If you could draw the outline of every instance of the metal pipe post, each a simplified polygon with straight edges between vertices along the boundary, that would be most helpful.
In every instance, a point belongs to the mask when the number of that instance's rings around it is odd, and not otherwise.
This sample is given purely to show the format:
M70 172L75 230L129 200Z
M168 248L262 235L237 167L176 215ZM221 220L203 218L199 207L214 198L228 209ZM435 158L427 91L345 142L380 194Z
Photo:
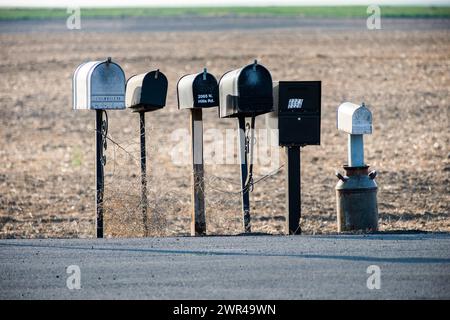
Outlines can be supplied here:
M142 215L144 230L144 236L148 236L148 228L147 209L148 205L147 194L147 186L146 163L146 150L145 133L146 135L145 126L145 112L139 112L140 118L140 143L141 153L140 157L141 167L141 203Z
M363 135L361 134L349 134L348 137L348 165L351 167L360 167L364 166L364 154Z
M293 235L300 234L301 232L300 222L301 214L301 169L300 146L290 146L286 148L287 163L286 178L287 197L286 202L287 213L286 216L286 221L287 233Z
M103 206L104 188L104 174L103 141L103 115L102 117L103 111L101 110L96 110L96 232L97 238L103 238L103 214L104 210Z
M239 116L238 119L238 127L239 147L239 151L241 170L241 184L242 190L241 194L242 196L241 200L242 202L243 220L243 224L245 233L251 232L250 202L249 193L249 189L247 185L248 167L247 152L245 132L245 117Z

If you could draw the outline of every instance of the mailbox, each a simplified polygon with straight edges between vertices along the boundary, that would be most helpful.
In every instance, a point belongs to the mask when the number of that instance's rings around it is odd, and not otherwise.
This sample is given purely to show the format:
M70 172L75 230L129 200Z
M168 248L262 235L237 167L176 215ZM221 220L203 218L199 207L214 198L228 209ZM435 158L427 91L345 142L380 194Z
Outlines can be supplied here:
M365 167L364 157L363 134L372 134L372 112L363 104L359 105L348 102L344 102L338 107L337 114L337 129L348 133L348 165L351 167Z
M166 76L158 70L133 76L128 79L126 86L126 95L125 99L127 107L132 109L137 112L147 112L157 110L162 108L165 106L167 93L168 83Z
M308 145L320 145L321 103L321 81L279 81L273 83L274 107L274 111L266 115L266 124L269 129L278 129L278 145L285 147L286 155L286 183L287 187L286 204L286 232L289 234L301 234L301 229L300 225L301 213L301 147Z
M180 78L177 85L178 109L207 108L219 106L218 95L218 84L216 78L205 70L201 73L186 75Z
M372 114L370 110L363 104L359 105L348 102L345 102L339 106L338 110L337 121L337 129L353 135L372 134Z
M364 149L363 134L372 134L372 112L365 106L364 102L359 105L348 102L344 102L338 107L337 114L337 129L346 132L348 136L348 163L344 165L345 175L336 172L339 181L336 186L337 210L338 232L360 230L370 230L374 231L378 230L378 216L377 193L378 186L374 179L377 175L375 170L369 172L369 167L364 160Z
M274 112L269 113L266 117L266 123L268 128L279 130L279 146L295 146L316 145L320 144L321 105L321 81L280 81L273 83L274 105Z
M88 110L125 109L125 75L121 67L117 64L113 62L109 58L105 61L93 61L84 63L79 66L74 73L73 78L73 109L78 110L83 109Z
M218 84L216 78L212 75L204 67L203 72L199 73L186 75L180 78L177 84L178 109L190 109L191 141L192 169L192 176L191 180L192 188L192 196L191 235L206 235L206 221L205 208L204 185L203 145L203 108L217 107L219 105L218 96Z
M272 80L270 72L266 68L256 62L239 69L230 71L224 74L219 81L219 89L220 117L248 117L266 113L273 110L273 103Z
M96 124L95 128L96 136L96 164L95 168L96 174L96 221L97 237L102 239L103 235L104 189L104 167L106 159L104 155L104 149L106 149L106 143L108 128L108 120L103 117L107 110L118 110L125 109L125 74L119 65L111 61L109 56L106 61L92 61L84 63L78 66L73 74L72 83L73 110L95 110L96 118Z

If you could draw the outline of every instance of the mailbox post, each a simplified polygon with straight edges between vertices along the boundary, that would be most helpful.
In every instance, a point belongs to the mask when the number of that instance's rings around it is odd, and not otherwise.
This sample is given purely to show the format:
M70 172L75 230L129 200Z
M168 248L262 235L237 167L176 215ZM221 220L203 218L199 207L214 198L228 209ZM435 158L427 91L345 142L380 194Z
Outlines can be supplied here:
M337 116L337 124L338 130L348 133L348 165L344 165L344 169L346 173L344 176L337 171L336 176L340 179L336 187L337 209L338 232L358 230L365 230L376 231L378 228L377 185L374 180L376 176L376 171L368 171L369 166L364 163L364 158L363 135L372 133L372 115L370 111L364 104L358 105L349 102L345 102L338 107Z
M192 190L191 235L196 236L206 235L206 221L205 208L204 185L203 136L203 129L202 108L218 107L218 86L216 78L208 72L206 67L203 72L195 74L186 75L180 78L177 84L178 109L190 109L190 115L191 145L192 165L193 167L191 180Z
M138 112L140 119L140 141L141 183L141 206L144 231L144 235L148 237L148 217L147 210L148 206L147 191L146 155L146 145L145 138L146 134L145 125L145 113L161 109L165 106L167 93L168 83L166 76L157 69L157 70L133 76L128 79L126 86L126 106L132 109L133 112Z
M287 234L301 234L300 220L301 218L301 157L300 146L287 146L286 149L286 187L287 192L286 201L286 230Z
M320 145L321 96L321 81L281 81L273 83L274 101L274 112L268 114L266 118L267 128L278 129L278 142L280 146L286 147L287 168L286 173L286 187L287 191L286 204L286 234L301 234L301 229L300 225L301 211L301 147L308 145Z
M104 208L103 204L104 194L104 166L106 163L106 159L104 155L104 147L106 150L106 130L107 122L103 120L103 110L96 110L96 177L96 226L97 238L103 238L103 225Z
M146 134L145 125L145 112L141 111L139 112L140 122L140 146L141 178L141 196L142 220L144 228L144 236L148 236L148 217L147 210L148 206L147 189L147 184L146 161L146 145L145 138Z
M224 74L219 81L219 99L220 105L219 116L222 118L237 118L238 122L239 148L241 171L241 196L243 216L243 225L246 233L251 232L250 206L249 193L253 186L253 180L252 176L253 166L253 151L255 120L255 116L273 111L273 103L272 80L270 72L255 60L254 63L238 69L230 71ZM251 117L251 122L245 125L245 117Z
M113 62L110 57L105 61L93 61L84 63L78 66L74 73L72 80L73 100L73 110L96 110L96 234L98 238L103 238L103 216L104 210L103 206L104 186L104 166L107 162L103 152L107 145L106 140L107 136L108 124L107 118L103 120L103 112L106 116L106 110L116 110L125 109L125 76L123 71L119 65Z

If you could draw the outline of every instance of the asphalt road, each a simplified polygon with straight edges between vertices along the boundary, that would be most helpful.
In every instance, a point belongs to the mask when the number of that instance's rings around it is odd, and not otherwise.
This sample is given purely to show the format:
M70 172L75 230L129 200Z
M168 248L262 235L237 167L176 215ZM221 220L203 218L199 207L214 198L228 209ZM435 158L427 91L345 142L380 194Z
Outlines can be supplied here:
M243 299L405 299L428 298L435 299L450 298L450 234L382 234L384 235L304 236L239 236L191 238L104 239L0 240L0 299ZM81 289L68 289L66 281L72 274L66 274L69 265L77 265L80 270ZM380 267L380 289L367 289L368 274L367 269L371 264Z
M82 32L155 32L168 31L172 32L191 31L249 30L286 28L290 29L317 30L323 31L330 30L353 30L368 31L366 19L362 18L314 18L292 17L241 17L237 16L207 17L184 16L176 17L136 17L114 18L84 18L81 14L81 29L72 30L67 28L65 19L42 19L20 20L0 20L0 33L24 33L47 32L69 32L73 33ZM400 30L409 31L432 30L450 30L450 19L436 18L437 19L381 18L381 31L391 31Z

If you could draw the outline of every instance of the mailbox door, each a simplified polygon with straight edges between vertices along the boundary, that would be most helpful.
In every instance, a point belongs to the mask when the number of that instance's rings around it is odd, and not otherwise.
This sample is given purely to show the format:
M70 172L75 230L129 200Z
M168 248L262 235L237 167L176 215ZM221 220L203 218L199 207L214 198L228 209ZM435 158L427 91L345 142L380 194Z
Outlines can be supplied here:
M321 81L296 81L288 82L280 81L278 87L278 104L277 102L279 137L279 144L283 146L296 145L302 146L307 145L320 145L321 103Z
M302 146L307 145L320 145L320 117L312 116L294 116L280 116L278 120L279 132L279 145L284 146L298 145Z
M219 102L218 91L218 84L216 79L212 74L206 73L205 79L203 73L199 73L195 78L192 85L194 107L201 108L205 108L214 107L218 106Z
M321 81L297 81L295 82L280 82L278 96L279 99L278 104L278 110L279 114L320 114L321 94Z
M238 112L247 116L250 115L256 115L266 113L272 111L273 107L273 98L272 79L270 73L266 68L259 64L255 65L251 64L243 68L239 74L238 83L238 89L239 95L237 105Z
M116 64L112 62L108 63L104 62L97 65L89 76L90 86L91 108L94 109L125 109L125 76L123 70Z
M147 109L158 109L164 107L166 103L167 92L168 86L168 82L166 76L162 72L158 71L152 71L147 73L143 80L141 92L141 98L140 103Z

